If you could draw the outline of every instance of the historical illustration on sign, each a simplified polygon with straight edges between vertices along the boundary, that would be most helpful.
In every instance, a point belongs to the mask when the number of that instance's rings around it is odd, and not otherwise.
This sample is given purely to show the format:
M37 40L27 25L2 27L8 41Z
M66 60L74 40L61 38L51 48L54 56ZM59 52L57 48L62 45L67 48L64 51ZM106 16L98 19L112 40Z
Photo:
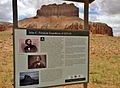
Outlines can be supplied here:
M39 44L38 45L39 41L38 39L25 38L21 38L20 40L19 38L19 49L20 53L33 53L38 52L38 48Z
M41 68L46 68L47 65L46 61L47 63L46 59L46 55L28 55L28 69L32 69Z

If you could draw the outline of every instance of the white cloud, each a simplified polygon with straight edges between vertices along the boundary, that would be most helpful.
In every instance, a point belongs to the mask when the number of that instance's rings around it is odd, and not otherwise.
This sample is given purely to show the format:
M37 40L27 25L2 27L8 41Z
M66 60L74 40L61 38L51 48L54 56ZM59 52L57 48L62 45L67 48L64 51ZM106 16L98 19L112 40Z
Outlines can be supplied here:
M119 33L120 35L120 18L119 20L120 14L120 4L119 6L120 0L94 0L96 1L92 3L91 6L92 8L92 6L96 6L97 8L97 10L99 14L100 15L96 15L96 20L92 20L95 21L97 21L106 23L113 28L114 35L116 35L116 34L120 36Z
M96 0L95 2L99 8L99 11L105 14L112 15L116 14L114 15L119 14L120 14L120 0Z
M26 4L24 0L20 1L21 0L18 0L18 16L21 17L21 16L30 17L34 15L35 15L36 11L35 13L36 10L35 9L34 1L37 1L35 0L32 2L34 3L30 3L31 0L29 0L29 3L28 0L26 0Z
M22 17L20 16L31 17L36 15L36 13L37 9L41 8L42 5L47 5L53 3L62 4L63 2L70 3L72 3L68 1L58 0L18 0L18 15L20 19ZM75 2L73 2L76 6L82 7L84 5L79 4Z
M18 0L18 15L21 16L31 17L36 15L37 8L38 10L42 5L46 5L52 3L62 3L62 0Z
M9 0L1 0L0 3L0 21L10 21L12 17L12 2Z

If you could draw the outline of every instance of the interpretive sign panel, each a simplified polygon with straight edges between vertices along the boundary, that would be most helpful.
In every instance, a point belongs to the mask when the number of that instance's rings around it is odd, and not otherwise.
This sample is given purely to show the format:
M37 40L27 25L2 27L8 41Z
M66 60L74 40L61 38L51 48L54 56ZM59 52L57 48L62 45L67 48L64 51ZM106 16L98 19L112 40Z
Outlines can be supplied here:
M22 29L15 29L14 37L15 47L15 88L40 88L44 87L61 85L79 83L87 83L88 81L88 65L89 59L88 61L89 43L89 32L87 31L69 31L49 30L36 30L28 29L30 30Z

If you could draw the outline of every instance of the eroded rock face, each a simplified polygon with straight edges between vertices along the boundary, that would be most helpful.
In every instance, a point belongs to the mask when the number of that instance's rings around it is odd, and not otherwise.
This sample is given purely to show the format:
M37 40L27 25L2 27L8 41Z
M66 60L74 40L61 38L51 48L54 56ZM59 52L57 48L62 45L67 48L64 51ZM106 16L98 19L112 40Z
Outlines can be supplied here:
M113 36L113 32L111 27L106 24L102 23L91 23L89 28L90 28L91 33L94 34L101 34L111 36Z
M32 18L25 19L20 22L20 26L23 27L30 29L32 28L45 29L54 29L58 30L56 29L65 30L83 30L84 28L84 19L83 21L80 17L79 19L79 9L73 4L68 4L62 3L64 4L60 4L58 5L56 4L44 5L40 8L42 9L37 10L37 16L36 16ZM107 24L101 23L89 22L89 29L92 35L93 34L100 34L104 35L113 36L113 32L111 26L110 28Z
M75 17L79 17L79 10L74 4L70 4L63 3L63 4L56 5L58 4L43 5L40 10L39 8L37 11L37 16L62 16Z
M56 16L44 17L40 16L42 17L38 17L37 19L31 18L24 20L23 19L20 23L20 26L23 27L30 29L32 28L43 29L54 29L58 30L56 29L65 30L83 30L84 28L84 24L83 20L79 19L81 18L75 17L67 17L63 16L57 17ZM104 23L100 23L90 22L89 25L89 29L92 35L93 34L100 34L104 35L113 36L113 32L111 27Z
M100 34L104 35L113 36L112 28L107 25L108 24L100 23L89 23L89 29L92 34ZM73 24L66 25L65 29L72 29L83 30L84 29L84 25L80 23L71 23Z

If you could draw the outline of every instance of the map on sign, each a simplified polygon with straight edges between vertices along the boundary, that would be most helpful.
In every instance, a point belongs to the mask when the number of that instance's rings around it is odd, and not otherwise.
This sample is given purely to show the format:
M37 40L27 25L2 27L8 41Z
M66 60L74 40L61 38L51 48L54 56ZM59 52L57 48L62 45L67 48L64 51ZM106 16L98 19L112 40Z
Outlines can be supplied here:
M16 83L15 88L33 88L44 87L60 85L75 83L88 82L88 46L89 32L87 31L66 31L46 30L37 30L15 29L15 85Z

